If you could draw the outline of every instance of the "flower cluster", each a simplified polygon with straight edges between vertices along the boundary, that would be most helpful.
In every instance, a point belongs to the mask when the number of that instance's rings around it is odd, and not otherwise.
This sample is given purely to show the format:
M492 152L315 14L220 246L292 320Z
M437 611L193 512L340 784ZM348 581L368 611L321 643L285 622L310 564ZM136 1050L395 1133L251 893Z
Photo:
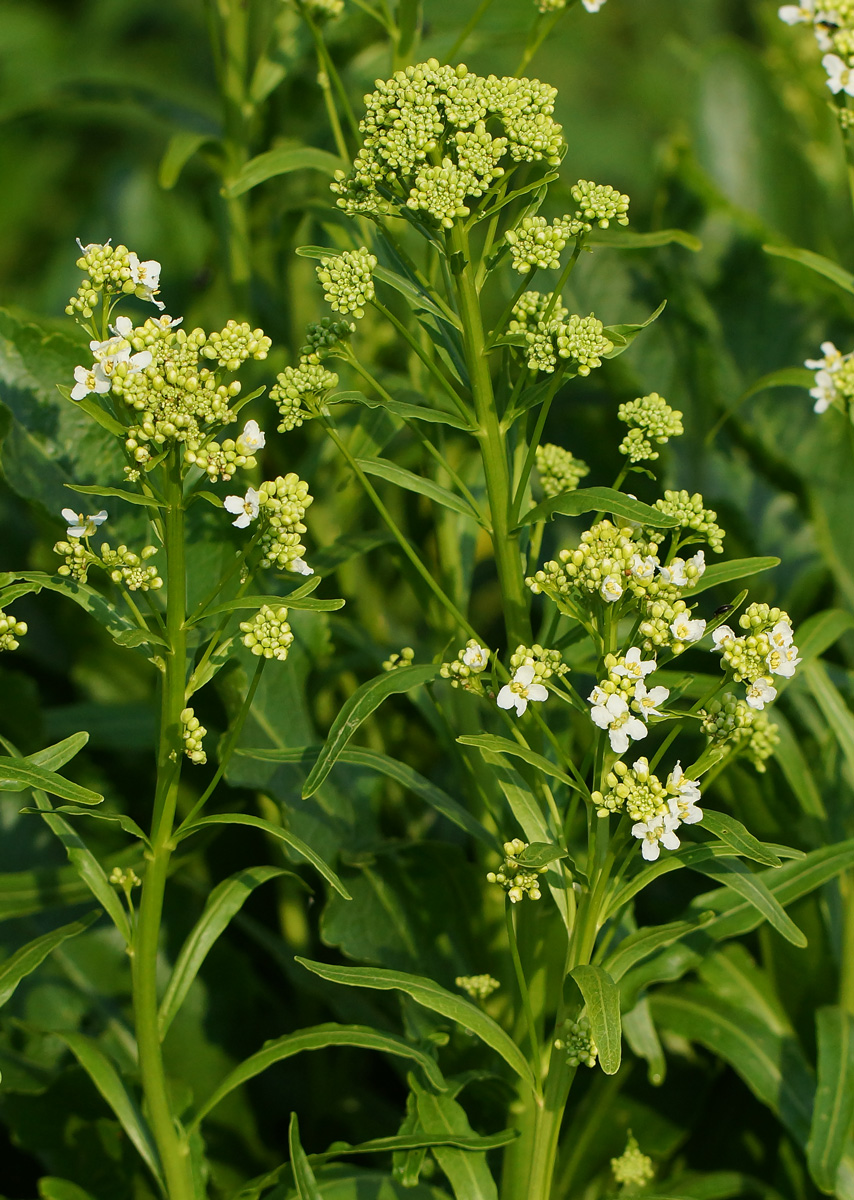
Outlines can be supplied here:
M523 715L529 702L544 702L548 696L548 691L542 684L536 681L536 668L532 663L527 662L515 671L509 683L501 688L496 699L499 708L507 710L515 707L517 717Z
M472 976L460 976L455 979L455 985L467 994L471 999L485 1000L500 986L499 981L487 974Z
M560 265L560 255L566 244L569 232L564 223L555 221L551 226L543 216L524 217L515 230L508 231L505 237L512 249L512 268L522 273L535 269L557 269Z
M313 350L310 355L302 355L297 367L286 367L277 377L277 384L271 388L270 397L277 406L281 419L277 432L287 432L302 425L312 415L304 402L308 399L320 404L329 392L338 386L338 375L315 362L310 361L317 356Z
M578 205L575 217L570 219L572 233L591 232L593 222L600 228L607 228L612 220L624 226L629 224L628 212L630 201L628 195L622 194L609 185L596 184L592 181L579 180L571 189L571 195ZM576 228L580 223L581 229Z
M765 762L772 755L779 740L777 726L772 723L765 712L750 706L747 701L727 692L700 711L702 729L708 736L712 745L718 746L730 744L736 753L744 753L750 760L757 771L765 773Z
M15 651L19 646L19 639L27 633L28 627L26 622L17 620L0 609L0 651Z
M190 706L181 711L180 715L184 753L194 764L201 765L207 762L206 753L203 748L203 740L208 730L201 724Z
M527 897L532 900L540 899L539 877L547 871L545 867L535 868L520 863L517 858L527 849L528 843L516 838L505 843L503 847L505 856L504 861L497 872L489 872L486 877L488 882L498 884L506 891L511 902L516 903Z
M376 90L366 97L366 113L359 126L364 139L349 176L337 171L332 187L339 206L349 213L382 214L404 205L446 228L471 212L471 201L483 196L495 181L520 162L559 163L564 144L560 125L552 119L556 90L535 80L476 76L463 65L452 67L433 59L397 72L390 80L376 80Z
M728 625L720 625L712 634L716 649L721 652L724 669L730 671L734 680L747 683L746 704L759 711L776 698L777 690L773 685L772 676L791 678L800 660L789 616L783 610L763 604L751 604L739 619L739 624L746 633L739 635Z
M819 50L823 52L822 64L828 75L827 85L834 94L841 92L854 96L854 0L800 0L799 4L785 4L778 9L779 17L789 25L804 23L812 25Z
M249 358L261 361L265 360L272 345L271 339L259 328L253 330L248 323L239 323L231 318L222 331L209 334L201 352L203 357L216 361L218 365L231 373L237 372L242 364Z
M570 360L576 374L585 376L601 365L602 358L614 350L614 344L605 334L603 324L592 314L586 317L568 314L568 310L553 295L530 291L524 294L514 307L508 329L510 335L523 334L526 342L524 351L529 369L552 374L560 359Z
M388 672L406 666L412 665L415 657L415 652L413 648L409 647L403 647L399 653L392 653L387 660L382 663L383 670Z
M567 1021L560 1037L556 1038L554 1042L554 1047L559 1050L565 1050L569 1066L585 1065L591 1069L595 1066L598 1055L598 1049L592 1037L588 1018L583 1017L576 1021Z
M552 443L545 443L536 447L536 467L542 489L546 498L551 498L576 489L580 480L589 474L590 467L581 460L574 457L570 451Z
M321 321L309 324L306 329L306 343L301 349L301 362L310 365L318 365L322 360L342 346L356 330L356 322L323 317Z
M674 409L656 392L619 405L618 418L629 426L629 430L619 447L619 451L627 457L630 463L656 460L660 456L652 444L665 445L670 438L683 435L682 413Z
M141 261L136 254L123 245L113 247L109 241L104 244L91 243L85 246L78 239L81 255L76 264L86 277L79 286L75 295L71 297L65 310L68 315L90 319L102 299L109 303L110 296L133 295L142 300L152 302L161 310L165 307L156 297L159 291L160 264L153 260Z
M266 524L259 543L262 552L261 567L266 568L274 567L279 570L294 570L303 574L310 574L311 570L305 567L302 559L305 549L300 537L307 531L302 519L313 498L308 494L308 485L292 472L285 477L279 476L274 480L262 482L258 490L258 505Z
M515 671L524 666L530 666L534 672L533 678L538 682L544 681L555 675L562 677L568 673L569 667L563 662L560 651L545 648L538 644L534 644L531 648L520 644L510 658L510 666Z
M666 490L663 497L655 501L654 507L664 514L675 518L683 530L691 530L702 536L696 538L690 537L680 539L680 545L701 540L705 541L716 553L722 553L725 531L716 522L717 512L706 508L701 493L690 494L685 490L676 491ZM651 535L651 540L661 543L666 535L664 531L658 530Z
M154 565L144 566L145 561L157 553L157 547L149 544L143 548L139 555L129 550L126 545L120 545L114 551L106 541L99 549L101 564L108 573L113 582L124 586L130 591L145 591L161 589L163 581Z
M634 1190L643 1187L653 1179L655 1173L652 1160L641 1152L637 1140L629 1133L627 1145L622 1155L611 1159L611 1167L616 1182L625 1188Z
M823 342L821 346L822 358L813 360L809 359L805 361L805 366L815 372L815 386L808 392L814 400L814 412L821 414L832 406L844 409L849 408L854 397L854 351L843 355L832 342Z
M621 754L628 750L629 741L641 740L647 733L646 725L652 716L661 717L660 706L669 698L670 690L663 686L647 687L646 677L656 669L655 660L642 660L640 647L632 647L622 656L611 654L605 655L604 664L608 669L608 677L598 683L588 697L591 707L591 719L599 728L607 729L612 750Z
M377 258L362 246L354 251L345 251L339 255L324 257L316 269L318 279L324 289L324 298L334 311L344 314L351 314L358 319L364 317L365 307L375 296L373 272L377 265Z
M288 611L286 607L282 606L275 609L264 604L251 620L240 623L243 644L255 655L285 661L288 655L289 648L293 641L293 634L287 621Z
M698 804L701 796L698 781L687 779L678 761L664 785L651 771L648 760L643 757L635 761L630 768L622 761L616 763L605 779L609 790L604 793L596 791L591 794L600 816L613 812L625 812L633 820L632 835L642 841L642 856L649 861L657 861L662 844L667 850L677 850L680 843L675 831L683 824L693 824L702 820L702 811Z
M458 653L456 660L441 664L440 673L442 678L449 679L453 687L460 687L483 694L483 686L478 676L488 668L490 651L478 643L476 639L469 639L464 647Z

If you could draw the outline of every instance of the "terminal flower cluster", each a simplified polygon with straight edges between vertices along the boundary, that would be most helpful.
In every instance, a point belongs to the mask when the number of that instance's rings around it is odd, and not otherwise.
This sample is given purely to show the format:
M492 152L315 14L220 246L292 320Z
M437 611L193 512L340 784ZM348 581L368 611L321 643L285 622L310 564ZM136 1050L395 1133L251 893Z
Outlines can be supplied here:
M552 443L545 443L536 447L536 467L543 492L547 499L575 490L580 480L589 474L590 468L583 460L576 458L570 451Z
M287 367L277 375L277 383L270 389L270 396L278 409L281 419L277 432L287 432L302 425L304 421L314 415L309 406L313 404L321 405L328 394L338 386L338 375L310 359L315 355L301 357L296 367Z
M802 0L797 4L784 4L778 10L779 17L789 25L804 23L812 26L819 50L823 53L822 64L828 76L827 85L834 94L841 92L854 96L854 0Z
M634 1191L645 1186L653 1179L655 1173L652 1160L641 1152L637 1141L630 1133L626 1149L622 1155L611 1159L611 1168L616 1182L626 1189Z
M455 985L467 994L471 999L485 1000L500 986L499 981L487 974L472 976L460 976L455 979Z
M488 882L498 884L506 891L511 903L516 903L527 897L532 900L540 899L539 877L545 873L546 867L534 868L518 862L519 857L527 848L529 844L517 838L505 843L503 847L505 856L504 861L497 872L488 872L486 878Z
M452 687L461 687L479 694L484 694L483 685L479 677L489 666L490 651L475 639L469 639L466 644L458 653L457 657L454 661L441 664L440 673L442 678L449 679Z
M704 507L704 500L700 493L689 494L685 489L679 491L665 490L663 498L656 499L653 506L664 514L676 518L682 530L691 530L700 537L680 537L680 546L690 542L705 541L715 553L722 553L725 531L716 523L717 511ZM657 530L651 533L651 540L660 543L667 537L665 531Z
M71 297L65 310L68 315L90 319L103 298L133 295L142 300L151 302L161 310L166 306L158 299L161 264L153 260L143 261L124 245L111 246L109 239L106 244L90 243L84 247L78 238L81 255L76 264L86 276L80 284L75 295Z
M157 590L164 585L155 565L143 565L158 552L155 545L147 545L137 554L123 544L114 549L105 541L96 552L91 549L88 541L109 516L105 510L93 515L85 515L65 507L60 514L67 523L66 536L54 545L54 552L64 557L64 562L57 570L58 575L86 583L89 567L102 568L115 583L122 585L130 591L141 591Z
M711 746L730 745L734 753L744 753L758 772L764 773L766 760L772 755L779 740L777 726L772 723L764 710L758 710L731 692L726 692L721 697L710 702L706 708L700 710L703 731L708 735Z
M783 610L763 604L751 604L739 618L739 624L746 633L739 635L728 625L720 625L712 634L716 649L721 652L723 669L729 671L734 679L747 684L746 703L751 709L760 710L777 697L777 690L773 685L773 676L788 678L793 676L800 660L789 616Z
M675 831L683 824L693 824L702 821L702 809L698 806L701 795L698 781L686 779L680 763L676 764L665 784L652 772L647 759L642 756L629 767L622 761L617 762L606 778L608 792L592 792L592 800L601 817L610 812L626 813L633 821L632 836L641 841L643 858L650 862L658 859L661 847L676 851L681 843Z
M524 351L529 369L546 373L554 373L559 359L570 360L576 374L585 376L601 365L602 359L614 349L614 344L606 335L603 324L592 314L586 317L570 315L564 305L552 295L528 290L514 306L507 333L524 335L526 345Z
M554 1047L559 1050L565 1050L569 1065L574 1066L584 1065L590 1068L595 1067L598 1054L598 1048L593 1040L588 1019L584 1016L577 1021L567 1021L561 1036L555 1039Z
M607 729L612 750L620 754L625 753L631 741L642 740L647 734L647 725L652 717L662 717L660 706L666 702L670 694L669 689L661 685L649 687L645 679L657 668L655 660L643 660L640 647L631 647L621 657L611 654L605 655L604 664L608 669L608 677L598 683L588 697L591 708L591 719L598 728Z
M808 369L815 371L815 385L808 394L814 399L814 411L819 414L824 413L829 407L835 407L843 411L850 410L851 403L854 398L854 351L843 355L832 342L826 341L821 344L822 357L814 360L809 359L804 362Z
M619 405L618 416L630 428L618 449L632 463L657 460L659 455L653 444L666 444L669 439L683 434L682 413L674 409L656 392Z
M259 611L249 620L240 623L240 629L243 634L242 642L254 655L268 659L275 658L280 661L286 661L289 648L293 641L293 634L287 621L288 611L284 606L274 608L264 604Z
M377 265L377 258L362 246L354 251L345 251L339 255L332 255L322 258L320 264L316 269L318 279L324 289L324 298L334 311L345 315L351 314L358 319L364 317L365 307L374 297L373 272Z
M186 707L180 714L184 752L191 762L200 765L206 763L207 759L206 753L203 748L203 740L208 730L202 725L191 707Z
M550 224L545 218L538 216L524 216L515 229L507 232L505 237L512 250L512 268L522 273L538 269L557 269L560 265L560 255L570 238L582 238L591 231L594 223L601 228L607 228L613 219L622 225L628 224L629 197L618 192L609 185L602 185L580 179L571 189L571 195L579 205L575 213L567 214Z
M15 651L20 645L19 639L27 633L28 627L26 622L17 620L0 608L0 651Z

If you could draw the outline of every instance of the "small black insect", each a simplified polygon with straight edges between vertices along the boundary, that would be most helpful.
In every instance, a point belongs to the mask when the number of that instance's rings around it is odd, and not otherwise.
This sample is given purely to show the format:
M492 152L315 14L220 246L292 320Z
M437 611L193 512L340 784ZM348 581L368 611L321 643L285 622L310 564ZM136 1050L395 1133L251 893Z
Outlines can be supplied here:
M718 616L723 615L728 612L732 610L733 606L730 604L723 604L714 610L713 616Z

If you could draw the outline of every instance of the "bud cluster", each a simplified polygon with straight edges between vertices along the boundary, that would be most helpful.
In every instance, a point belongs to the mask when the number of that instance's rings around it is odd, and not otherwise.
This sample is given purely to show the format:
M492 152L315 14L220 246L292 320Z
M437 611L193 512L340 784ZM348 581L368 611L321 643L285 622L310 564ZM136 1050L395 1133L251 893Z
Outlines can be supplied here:
M358 319L364 317L365 307L375 296L373 272L377 265L377 258L362 246L354 251L344 251L339 255L324 257L316 269L318 279L324 289L324 298L334 311L344 314L351 314Z
M282 606L275 609L265 604L251 619L240 623L240 629L244 635L242 639L243 643L254 655L285 661L288 655L289 648L293 641L293 634L287 621L288 611L286 607Z
M191 439L187 441L184 457L186 461L204 471L211 482L219 480L229 481L238 468L252 469L258 464L253 454L242 453L239 443L232 439L225 439L221 444L213 439L202 441Z
M440 674L442 678L449 679L453 687L462 687L482 695L485 689L478 677L488 667L490 654L488 648L481 646L476 639L469 639L464 647L458 652L457 659L449 663L441 663Z
M582 478L589 474L590 467L581 460L574 457L570 451L552 443L545 443L536 447L536 467L542 489L546 498L551 498L575 490Z
M746 703L758 711L776 698L777 691L772 682L771 676L792 677L799 662L798 649L793 640L793 632L789 616L782 609L764 604L751 604L739 618L739 624L746 634L740 636L729 626L721 625L712 633L716 648L721 652L723 669L729 669L736 680L747 683Z
M603 324L592 314L586 317L575 315L569 316L568 311L559 300L552 305L553 295L530 291L525 293L514 306L508 328L510 334L524 334L527 345L524 351L529 369L552 374L560 359L571 361L576 374L585 376L601 365L602 358L614 349L614 345L605 334Z
M532 682L541 683L555 675L561 677L567 674L570 668L563 662L560 651L544 648L538 644L534 644L531 648L520 644L510 658L510 667L514 671L523 666L529 666L533 668L534 673Z
M306 343L301 349L300 362L311 365L317 365L326 357L345 343L356 329L356 322L325 317L318 322L310 323L306 329Z
M612 186L597 184L592 181L579 180L571 189L571 195L578 205L578 209L574 219L575 223L581 222L583 233L591 232L593 222L600 228L607 228L612 220L624 226L629 224L628 212L630 201L627 195L618 193ZM573 228L573 233L579 232Z
M625 1188L634 1190L643 1187L653 1179L655 1173L652 1160L641 1152L637 1141L630 1133L626 1148L622 1155L611 1159L611 1168L616 1182Z
M163 581L154 565L145 566L144 562L157 553L157 547L152 545L145 546L139 555L129 550L126 545L121 545L114 550L105 541L99 549L101 563L114 583L121 584L131 591L141 591L157 590L163 586Z
M231 318L222 331L209 334L201 352L203 357L216 361L218 365L231 373L237 372L243 363L250 358L260 361L265 360L272 345L271 339L259 328L253 329L247 322L239 323Z
M627 457L630 463L656 460L659 456L652 443L665 444L670 438L683 435L682 413L671 408L656 392L619 405L618 417L630 427L618 450Z
M704 507L704 499L700 493L689 494L686 490L675 491L666 489L663 497L655 501L654 506L664 514L675 518L683 530L691 529L702 537L683 539L682 544L689 541L705 540L715 553L722 553L725 530L716 523L717 512ZM652 534L652 541L662 542L666 536L664 531L658 531Z
M15 651L19 646L19 639L27 633L28 627L26 622L17 620L0 609L0 651Z
M511 902L516 903L527 897L532 900L540 899L539 877L546 872L546 867L534 868L518 863L518 857L529 845L520 839L516 838L503 844L505 859L497 872L488 872L486 878L488 882L498 884L506 891Z
M585 1016L576 1021L566 1021L561 1036L554 1040L554 1048L566 1051L568 1065L573 1066L585 1065L590 1068L595 1067L598 1054L598 1049L591 1034L589 1021Z
M387 672L403 667L412 665L415 655L414 649L410 647L403 647L399 653L394 653L390 654L389 658L382 663L382 669Z
M642 756L630 767L619 760L605 778L609 791L603 793L598 791L592 792L592 801L601 815L611 812L627 812L633 821L646 822L657 816L669 814L669 798L667 788L649 768L648 760Z
M184 753L193 763L200 765L206 763L207 757L203 747L203 739L207 733L207 729L199 721L191 707L186 707L180 715Z
M265 568L274 567L279 570L293 569L293 564L302 557L306 549L300 540L306 529L303 518L313 499L308 492L308 485L292 472L285 477L279 476L274 480L262 482L258 490L258 505L265 522L265 527L260 540L260 548L262 553L261 566Z
M318 356L314 354L300 358L298 367L286 367L277 377L277 384L271 388L270 397L277 406L281 419L277 432L287 432L302 425L312 415L303 402L309 397L319 405L328 393L338 386L338 375L311 359Z
M734 752L746 754L757 771L764 773L766 760L772 756L779 739L776 725L771 722L764 710L755 710L746 701L727 692L700 711L702 729L708 736L712 745L732 744Z
M152 260L141 262L136 254L123 245L111 246L109 241L105 244L90 243L85 247L77 240L82 253L76 264L86 276L79 286L75 295L70 298L65 310L68 315L90 319L102 299L121 294L134 295L142 300L153 302L160 310L165 306L155 298L159 291L160 264Z
M499 981L487 974L472 976L460 976L455 979L455 985L467 994L471 999L485 1000L500 986Z

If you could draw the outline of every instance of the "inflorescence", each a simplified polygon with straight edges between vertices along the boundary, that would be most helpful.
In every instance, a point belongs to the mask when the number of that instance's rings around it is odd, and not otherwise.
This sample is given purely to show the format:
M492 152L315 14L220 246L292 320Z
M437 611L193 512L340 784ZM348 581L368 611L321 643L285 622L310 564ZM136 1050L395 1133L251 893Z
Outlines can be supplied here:
M505 857L497 872L489 872L486 877L488 882L498 884L506 891L511 903L517 903L526 897L532 900L537 900L541 898L539 879L546 871L546 867L532 867L518 862L519 857L528 847L528 843L516 838L507 842L503 846Z
M797 4L785 4L778 9L779 17L789 25L804 23L812 26L818 47L822 54L822 64L828 76L827 85L834 94L844 93L854 97L854 0L830 0L826 3L821 3L816 0L802 0ZM844 125L846 109L839 109L840 119Z

